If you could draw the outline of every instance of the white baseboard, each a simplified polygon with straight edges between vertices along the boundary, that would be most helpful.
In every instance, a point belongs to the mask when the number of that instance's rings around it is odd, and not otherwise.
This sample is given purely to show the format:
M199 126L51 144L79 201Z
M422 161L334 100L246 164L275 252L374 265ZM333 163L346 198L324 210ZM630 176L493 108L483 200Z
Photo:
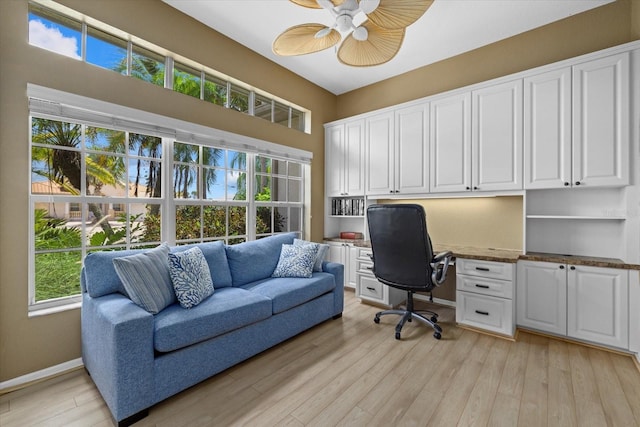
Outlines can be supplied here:
M27 374L4 382L0 382L0 395L26 386L27 385L66 373L70 371L82 368L83 364L81 357L67 362Z

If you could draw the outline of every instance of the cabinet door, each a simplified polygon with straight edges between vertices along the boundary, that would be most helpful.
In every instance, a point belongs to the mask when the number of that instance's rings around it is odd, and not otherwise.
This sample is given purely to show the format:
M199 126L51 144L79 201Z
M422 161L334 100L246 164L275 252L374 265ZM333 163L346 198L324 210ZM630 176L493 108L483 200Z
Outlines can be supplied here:
M325 259L329 262L339 263L344 264L344 257L343 253L344 251L344 247L342 243L325 242L330 246L328 252Z
M629 105L629 54L628 52L573 66L573 184L592 186L623 186L629 184Z
M394 173L394 112L390 112L377 115L367 119L366 154L367 152L367 195L388 195L395 192Z
M428 104L399 109L395 114L396 141L395 150L395 180L397 193L414 193L423 194L429 192L428 154L429 150L428 143Z
M430 192L450 192L469 191L471 184L470 168L471 164L471 93L465 93L457 95L446 97L431 101L430 110Z
M343 182L344 178L345 158L344 145L344 125L337 125L325 129L325 191L327 196L343 196L345 191Z
M524 79L524 189L536 189L559 188L571 185L571 68L563 68Z
M359 196L364 195L364 169L364 120L359 120L345 124L345 141L344 180L344 192L351 196Z
M560 264L543 262L519 261L517 265L516 298L516 324L522 326L557 334L566 335L567 329L566 304L567 300L566 265Z
M346 284L350 287L355 288L357 280L356 277L357 269L358 247L348 246L346 248L346 260L345 267L346 265L345 277Z
M473 114L472 145L472 182L473 190L489 191L502 190L522 190L522 79L516 81L495 85L474 91L472 108Z
M628 348L628 271L624 270L583 266L570 266L568 273L568 295L567 308L568 313L567 330L567 336L621 348Z

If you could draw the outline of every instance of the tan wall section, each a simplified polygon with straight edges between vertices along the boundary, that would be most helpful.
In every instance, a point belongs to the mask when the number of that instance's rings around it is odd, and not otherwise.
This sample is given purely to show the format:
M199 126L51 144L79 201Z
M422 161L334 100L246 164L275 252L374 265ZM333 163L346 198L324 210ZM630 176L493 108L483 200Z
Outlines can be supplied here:
M631 35L633 39L640 39L640 1L636 0L631 0Z
M631 34L631 22L630 15L632 2L637 18L638 0L620 0L612 3L521 34L431 65L426 66L366 87L338 96L338 118L343 118L462 87L610 47L640 38L638 34L640 24L636 20L636 33L634 38Z
M0 237L0 382L81 357L79 309L35 318L28 318L28 255L29 251L28 220L29 166L27 82L126 106L313 152L313 163L311 179L311 238L321 241L323 234L324 142L323 123L335 119L336 96L269 61L157 0L110 0L106 1L64 0L60 2L91 17L133 34L143 39L312 110L311 136L306 134L210 104L106 70L28 45L28 4L26 0L0 0Z
M379 200L378 203L414 203L421 204L425 209L427 221L427 229L434 245L445 244L487 248L523 250L523 201L521 196L502 196L495 197L431 199L409 200Z

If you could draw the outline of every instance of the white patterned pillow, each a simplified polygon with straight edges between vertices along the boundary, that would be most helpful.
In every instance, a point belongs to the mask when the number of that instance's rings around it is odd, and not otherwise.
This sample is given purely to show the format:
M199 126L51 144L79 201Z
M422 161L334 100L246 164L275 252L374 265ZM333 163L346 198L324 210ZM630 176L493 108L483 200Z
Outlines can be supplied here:
M183 252L173 253L169 253L169 271L177 299L182 307L188 309L197 305L214 292L213 284L208 264L200 248L194 247Z
M278 263L271 277L295 277L308 278L312 276L315 259L317 252L317 248L313 245L295 245L283 244Z
M154 315L175 302L175 294L170 280L167 256L170 248L164 243L158 247L136 254L124 257L114 258L113 263L117 274L122 282L127 294L132 301Z
M313 270L319 272L323 271L322 268L322 264L324 260L329 249L329 245L306 241L301 239L295 238L293 244L296 245L314 245L317 249L317 253L315 259Z

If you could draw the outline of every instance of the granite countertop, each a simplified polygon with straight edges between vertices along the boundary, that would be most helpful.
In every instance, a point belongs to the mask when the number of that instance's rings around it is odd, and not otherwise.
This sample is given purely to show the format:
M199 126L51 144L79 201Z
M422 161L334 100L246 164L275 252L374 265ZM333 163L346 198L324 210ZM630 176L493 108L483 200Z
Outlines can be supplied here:
M548 253L528 253L524 254L520 251L515 250L491 248L483 248L453 245L444 245L434 244L434 252L438 253L446 251L451 251L455 257L498 262L515 263L520 260L561 263L610 268L614 268L634 270L640 270L640 265L634 264L630 264L618 259L567 255ZM354 240L334 238L328 238L324 240L354 244L353 246L371 248L370 241L359 239Z

